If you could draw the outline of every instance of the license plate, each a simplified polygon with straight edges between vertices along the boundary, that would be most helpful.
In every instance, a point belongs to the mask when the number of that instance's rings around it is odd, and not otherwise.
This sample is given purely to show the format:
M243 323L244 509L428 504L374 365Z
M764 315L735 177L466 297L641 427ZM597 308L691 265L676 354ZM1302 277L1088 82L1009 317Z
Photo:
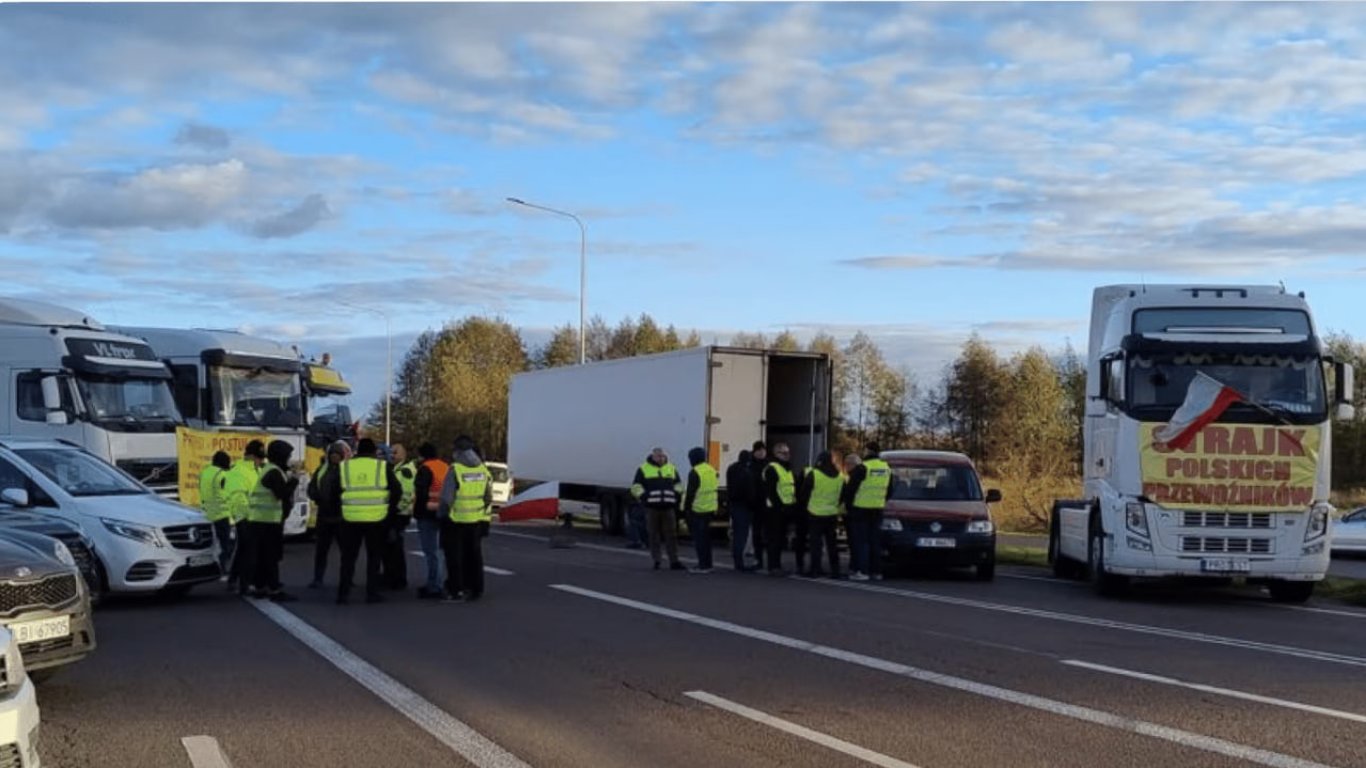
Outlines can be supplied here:
M882 530L887 531L902 531L902 525L900 520L892 519L884 519L882 522Z
M917 546L927 548L956 548L956 540L952 538L933 538L923 537L917 539Z
M191 567L199 567L209 565L216 561L216 557L211 554L204 554L200 555L195 555L187 558L187 564Z
M1221 558L1201 559L1201 572L1216 573L1250 573L1250 562L1245 559Z
M38 642L66 637L70 635L70 616L63 616L52 618L15 624L8 626L17 643L21 645L33 642Z

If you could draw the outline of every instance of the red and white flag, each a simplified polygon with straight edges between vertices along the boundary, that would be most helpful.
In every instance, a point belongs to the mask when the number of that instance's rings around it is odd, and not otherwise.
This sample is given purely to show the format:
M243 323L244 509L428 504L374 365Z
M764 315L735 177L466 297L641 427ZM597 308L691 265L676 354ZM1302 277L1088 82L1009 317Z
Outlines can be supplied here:
M1184 449L1205 426L1214 421L1230 406L1245 399L1238 391L1201 372L1197 372L1190 384L1185 400L1173 415L1169 423L1153 431L1156 443L1174 450Z

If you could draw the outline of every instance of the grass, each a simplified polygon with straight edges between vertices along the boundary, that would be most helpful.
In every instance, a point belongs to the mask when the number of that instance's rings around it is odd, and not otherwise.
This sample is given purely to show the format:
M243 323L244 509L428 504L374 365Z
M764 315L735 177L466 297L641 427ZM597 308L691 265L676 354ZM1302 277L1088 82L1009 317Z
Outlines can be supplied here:
M998 544L996 552L997 562L1001 564L1026 566L1044 568L1048 566L1046 549L1020 546Z
M1315 596L1337 600L1354 606L1366 606L1366 580L1348 578L1333 576L1329 576L1315 586Z

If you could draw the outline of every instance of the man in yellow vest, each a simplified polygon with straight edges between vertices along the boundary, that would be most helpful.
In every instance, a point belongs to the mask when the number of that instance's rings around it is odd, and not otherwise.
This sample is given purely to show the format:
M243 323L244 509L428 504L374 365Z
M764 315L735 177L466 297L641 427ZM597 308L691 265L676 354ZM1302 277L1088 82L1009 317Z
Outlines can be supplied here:
M462 435L455 441L453 459L442 486L439 509L443 524L441 544L445 554L447 574L445 600L449 602L478 601L484 592L484 579L481 529L492 503L492 475L485 465L472 439Z
M890 466L879 457L881 452L879 444L871 441L867 444L863 461L851 471L841 499L848 511L848 526L851 552L850 581L882 580L882 524L887 500L892 491Z
M342 463L338 472L329 474L328 483L341 500L342 523L339 534L342 554L337 604L348 604L360 550L364 544L366 556L366 602L382 602L380 570L386 541L387 522L397 507L402 491L391 466L378 457L377 445L373 439L365 438L358 442L356 455Z
M219 549L219 562L222 575L220 580L226 582L233 557L236 540L232 518L227 507L224 490L227 474L231 467L231 458L225 451L217 451L213 456L210 464L201 471L199 485L201 512L213 526Z
M386 588L393 590L403 590L407 588L407 549L404 535L412 520L416 492L417 462L409 457L403 444L394 444L392 450L394 474L400 485L401 495L395 514L389 522L382 572Z
M700 447L690 450L688 457L691 467L687 483L683 507L689 529L692 534L698 564L692 573L707 574L712 572L711 524L719 507L719 476L717 471L707 460L706 451Z
M338 439L329 446L326 458L315 471L308 487L309 498L317 505L317 515L313 533L315 538L313 579L307 586L311 589L322 589L330 552L335 542L340 547L338 538L342 521L340 496L331 494L336 488L328 482L329 476L340 471L340 466L351 454L350 445Z
M844 484L844 479L829 452L823 452L818 456L816 466L807 469L799 495L803 500L809 518L809 539L808 546L811 556L811 566L806 575L816 579L826 575L822 570L822 546L829 560L831 578L841 578L836 529Z
M767 562L769 574L775 576L785 575L780 559L790 531L798 521L800 509L797 503L797 490L796 479L791 467L791 450L784 442L773 445L772 458L763 471L767 509L767 529L765 535L768 552ZM798 573L805 570L806 529L804 525L800 525L798 537L792 542Z
M296 599L284 591L280 576L279 565L283 557L283 520L293 505L299 479L289 466L294 447L282 440L272 440L266 449L267 462L262 464L256 485L248 495L247 518L254 530L253 543L254 569L251 577L256 598L268 598L276 602L288 602ZM249 578L245 571L241 578Z
M636 471L631 489L632 497L645 509L649 543L655 570L661 569L661 542L667 552L671 570L685 570L678 558L676 534L676 514L679 504L682 486L676 469L662 447L655 447L647 459Z
M255 528L249 517L250 495L257 485L262 465L265 461L265 444L259 440L252 440L245 447L242 459L234 463L224 477L223 502L226 511L234 523L237 537L233 561L230 567L228 587L230 592L236 590L241 596L247 596L253 586L256 564Z

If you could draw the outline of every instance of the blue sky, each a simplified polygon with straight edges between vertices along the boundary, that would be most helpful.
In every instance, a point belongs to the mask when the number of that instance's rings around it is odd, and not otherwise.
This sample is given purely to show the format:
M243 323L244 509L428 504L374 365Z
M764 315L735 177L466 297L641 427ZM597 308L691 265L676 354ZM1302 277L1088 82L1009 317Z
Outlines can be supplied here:
M415 333L470 312L501 313L538 343L554 325L577 321L578 231L570 220L505 204L510 195L579 213L589 229L589 312L613 321L642 312L722 341L733 331L871 333L891 358L928 382L974 330L1007 351L1082 342L1091 287L1109 282L1283 282L1308 293L1323 326L1366 336L1357 306L1366 229L1362 197L1366 160L1366 9L1353 4L508 4L166 6L0 6L0 250L7 293L81 307L110 323L238 327L332 352L367 402L383 390L383 322L338 302L370 305L389 313L400 353Z

